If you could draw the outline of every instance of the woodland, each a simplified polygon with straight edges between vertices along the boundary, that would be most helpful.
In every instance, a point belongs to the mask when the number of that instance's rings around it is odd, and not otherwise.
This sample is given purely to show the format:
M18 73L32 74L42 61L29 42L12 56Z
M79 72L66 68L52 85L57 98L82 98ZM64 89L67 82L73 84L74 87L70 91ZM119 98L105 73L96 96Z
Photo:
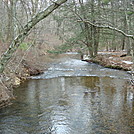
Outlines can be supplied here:
M22 82L29 75L30 69L27 67L29 63L36 68L36 73L40 73L39 69L40 69L41 64L38 65L38 62L44 62L41 56L45 56L49 53L54 54L58 54L67 52L74 51L78 52L82 54L88 54L91 58L95 58L98 54L99 51L121 52L125 52L125 56L131 56L131 60L133 60L134 54L134 0L56 0L58 1L52 0L1 0L0 3L0 66L0 105L3 106L3 101L6 105L13 96L12 94L13 90L12 87ZM133 77L133 67L131 67L132 75Z

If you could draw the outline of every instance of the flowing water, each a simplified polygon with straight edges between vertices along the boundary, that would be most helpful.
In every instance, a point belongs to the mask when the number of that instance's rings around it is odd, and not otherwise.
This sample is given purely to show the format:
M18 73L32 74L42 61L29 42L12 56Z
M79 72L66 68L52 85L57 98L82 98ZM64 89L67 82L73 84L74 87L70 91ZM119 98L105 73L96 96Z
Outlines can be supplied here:
M134 134L134 105L133 94L129 91L128 86L128 80L130 76L126 72L117 70L109 69L104 68L98 65L78 60L80 59L65 57L64 56L53 63L49 65L48 71L43 74L39 76L34 77L23 84L19 88L15 89L15 93L16 99L13 105L0 111L0 134Z

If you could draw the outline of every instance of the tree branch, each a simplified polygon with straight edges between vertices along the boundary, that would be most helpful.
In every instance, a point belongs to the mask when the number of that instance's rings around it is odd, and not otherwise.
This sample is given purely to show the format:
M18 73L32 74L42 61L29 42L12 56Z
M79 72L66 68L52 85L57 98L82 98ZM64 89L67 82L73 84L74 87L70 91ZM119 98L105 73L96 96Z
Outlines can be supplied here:
M86 20L79 20L76 22L82 22L87 23L95 27L100 28L114 30L118 32L118 33L122 33L121 34L134 40L134 35L131 35L127 34L123 31L117 28L110 26L98 25Z
M48 16L56 9L61 5L67 1L68 0L57 0L56 2L51 5L46 9L36 14L23 28L19 35L14 39L5 53L1 56L0 61L0 73L2 73L3 72L5 67L12 56L14 52L15 52L22 42L28 35L31 29L39 22Z

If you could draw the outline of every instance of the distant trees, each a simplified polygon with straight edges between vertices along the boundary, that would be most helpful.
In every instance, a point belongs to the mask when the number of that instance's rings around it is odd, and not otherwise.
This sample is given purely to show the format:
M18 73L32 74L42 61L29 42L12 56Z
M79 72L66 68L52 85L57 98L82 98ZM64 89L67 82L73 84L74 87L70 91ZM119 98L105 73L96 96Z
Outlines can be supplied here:
M68 0L59 0L57 2L53 1L45 0L2 0L0 3L0 13L1 11L0 18L1 16L0 25L0 41L10 42L8 44L9 47L5 53L1 56L0 65L0 72L2 72L9 59L11 58L13 53L17 50L23 40L28 36L29 32L32 29L31 37L34 39L34 43L36 44L35 39L36 41L38 31L43 29L43 26L50 28L51 23L51 32L56 33L63 41L81 52L85 51L89 53L91 57L96 57L98 50L110 50L114 51L119 50L127 50L128 55L130 55L130 51L132 50L134 42L134 1L132 0L70 0L63 6L59 9L50 17L46 23L39 23L42 19L46 17L58 7L63 3L64 3ZM52 2L52 6L50 6Z
M79 46L83 49L87 48L87 50L90 54L91 58L97 55L97 53L98 49L103 50L105 49L114 51L119 50L127 50L128 55L130 55L130 52L132 48L134 25L134 4L133 0L71 0L73 1L69 1L64 7L64 11L62 8L60 15L56 15L62 18L64 18L60 25L64 24L64 37L61 31L61 34L62 38L63 38L70 43L75 46L79 44ZM66 18L65 19L65 14L67 14Z

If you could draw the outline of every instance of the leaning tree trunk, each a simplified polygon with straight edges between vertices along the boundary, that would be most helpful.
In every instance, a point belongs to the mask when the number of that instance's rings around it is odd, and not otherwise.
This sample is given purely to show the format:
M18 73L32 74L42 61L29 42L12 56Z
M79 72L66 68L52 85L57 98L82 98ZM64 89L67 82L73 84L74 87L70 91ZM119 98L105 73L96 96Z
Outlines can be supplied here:
M28 35L31 29L39 22L45 18L56 9L62 4L66 2L68 0L57 0L55 3L54 1L52 5L51 5L46 9L36 14L24 27L18 36L13 40L8 49L1 57L0 62L0 73L2 73L8 62L11 58L13 54L17 49L20 45L20 44Z

